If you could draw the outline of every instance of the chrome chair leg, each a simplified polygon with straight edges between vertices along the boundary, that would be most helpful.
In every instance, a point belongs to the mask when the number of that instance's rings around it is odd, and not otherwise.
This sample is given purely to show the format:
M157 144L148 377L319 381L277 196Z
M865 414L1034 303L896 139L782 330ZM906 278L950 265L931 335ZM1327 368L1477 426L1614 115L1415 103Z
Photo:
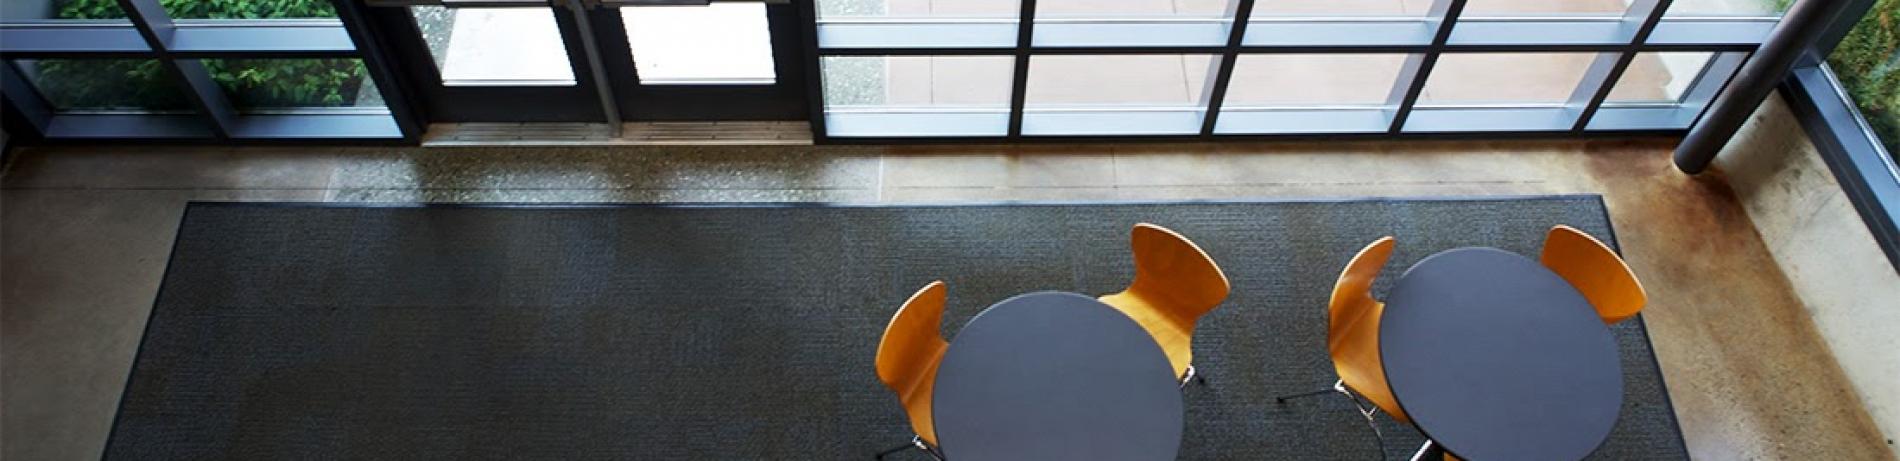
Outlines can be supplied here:
M1435 461L1444 458L1443 451L1437 447L1433 441L1427 440L1410 459L1412 461Z
M1205 378L1199 375L1196 369L1193 365L1189 364L1186 368L1186 372L1179 382L1179 387L1185 389L1188 383L1193 382L1205 386L1206 382Z
M1343 379L1338 381L1329 389L1277 397L1276 402L1284 404L1287 400L1336 393L1343 395L1352 403L1355 408L1365 419L1372 430L1378 445L1381 458L1385 457L1385 445L1383 435L1373 416L1379 412L1376 405L1367 405L1357 396L1344 386Z
M888 455L909 449L916 449L921 451L938 461L945 461L944 457L928 444L921 440L921 436L913 436L913 438L909 443L883 451L877 454L875 459L881 461Z

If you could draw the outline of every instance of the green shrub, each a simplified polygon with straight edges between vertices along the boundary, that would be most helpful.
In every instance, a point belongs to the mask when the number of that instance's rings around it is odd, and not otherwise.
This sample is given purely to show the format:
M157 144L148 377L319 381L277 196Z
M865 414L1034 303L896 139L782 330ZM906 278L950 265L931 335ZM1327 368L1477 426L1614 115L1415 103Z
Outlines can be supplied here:
M360 61L352 59L277 59L269 60L203 60L211 76L239 108L280 107L330 107L354 105L359 90L364 86L366 73ZM154 109L176 109L182 90L156 60L51 60L41 63L39 82L55 103L67 107L132 107ZM248 19L335 17L331 0L160 0L170 14L177 18ZM125 17L115 0L68 0L59 7L60 17L68 19L104 19Z
M1829 57L1829 63L1876 132L1883 140L1891 154L1900 155L1900 0L1879 0Z

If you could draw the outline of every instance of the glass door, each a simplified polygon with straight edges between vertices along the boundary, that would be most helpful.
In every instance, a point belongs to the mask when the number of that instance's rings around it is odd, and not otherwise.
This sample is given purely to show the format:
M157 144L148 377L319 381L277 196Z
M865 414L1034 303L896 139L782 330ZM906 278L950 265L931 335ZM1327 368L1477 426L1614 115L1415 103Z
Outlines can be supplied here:
M608 75L623 116L630 121L802 120L809 118L800 34L795 8L787 2L727 1L685 6L633 5L653 2L603 0L603 5L591 14Z
M616 124L625 121L802 120L808 118L797 16L791 5L752 1L711 2L698 5L674 5L678 0L371 0L377 28L383 32L395 62L432 122L587 122Z
M547 1L415 1L372 1L372 19L394 57L391 61L419 99L418 104L432 122L600 122L604 117L574 15L568 8L552 5Z

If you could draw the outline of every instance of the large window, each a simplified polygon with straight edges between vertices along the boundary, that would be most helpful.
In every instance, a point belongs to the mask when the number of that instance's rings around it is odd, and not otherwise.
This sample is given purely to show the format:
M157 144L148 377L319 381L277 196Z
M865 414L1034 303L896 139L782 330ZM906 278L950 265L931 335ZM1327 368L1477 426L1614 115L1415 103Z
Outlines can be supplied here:
M400 138L404 136L332 0L161 0L154 2L124 2L120 0L6 0L0 10L0 52L6 55L5 99L26 115L24 125L50 138Z
M1706 107L1706 92L1721 88L1746 54L1765 37L1783 7L1774 0L1651 1L1647 0L1106 0L1036 0L1030 8L1015 0L819 0L816 18L827 122L846 122L819 134L833 138L1134 136L1181 137L1492 132L1666 132L1682 130ZM982 107L931 106L931 110L984 114L985 130L933 130L916 105L842 104L831 99L908 88L959 86L966 80L945 80L945 72L898 72L896 63L917 59L948 65L947 54L967 60L956 65L980 65L984 78L967 80L987 96ZM852 122L890 113L876 126Z
M1872 9L1833 51L1828 60L1830 65L1890 155L1900 155L1900 0L1878 0Z

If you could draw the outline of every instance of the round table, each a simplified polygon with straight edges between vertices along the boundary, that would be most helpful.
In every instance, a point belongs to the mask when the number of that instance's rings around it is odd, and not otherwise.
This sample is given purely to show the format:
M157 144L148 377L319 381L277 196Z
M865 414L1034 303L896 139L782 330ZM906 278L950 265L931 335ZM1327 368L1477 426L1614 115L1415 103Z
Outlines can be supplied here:
M1183 431L1183 402L1172 368L1163 351L1135 321L1095 299L1072 293L1042 292L1015 296L987 308L958 332L941 363L934 387L933 414L938 441L946 458L966 460L1175 460Z
M1623 379L1616 342L1586 299L1562 278L1529 258L1493 248L1460 248L1429 256L1408 270L1388 293L1379 333L1382 362L1390 388L1412 422L1441 448L1465 460L1575 460L1589 455L1603 442L1616 422L1622 405Z

